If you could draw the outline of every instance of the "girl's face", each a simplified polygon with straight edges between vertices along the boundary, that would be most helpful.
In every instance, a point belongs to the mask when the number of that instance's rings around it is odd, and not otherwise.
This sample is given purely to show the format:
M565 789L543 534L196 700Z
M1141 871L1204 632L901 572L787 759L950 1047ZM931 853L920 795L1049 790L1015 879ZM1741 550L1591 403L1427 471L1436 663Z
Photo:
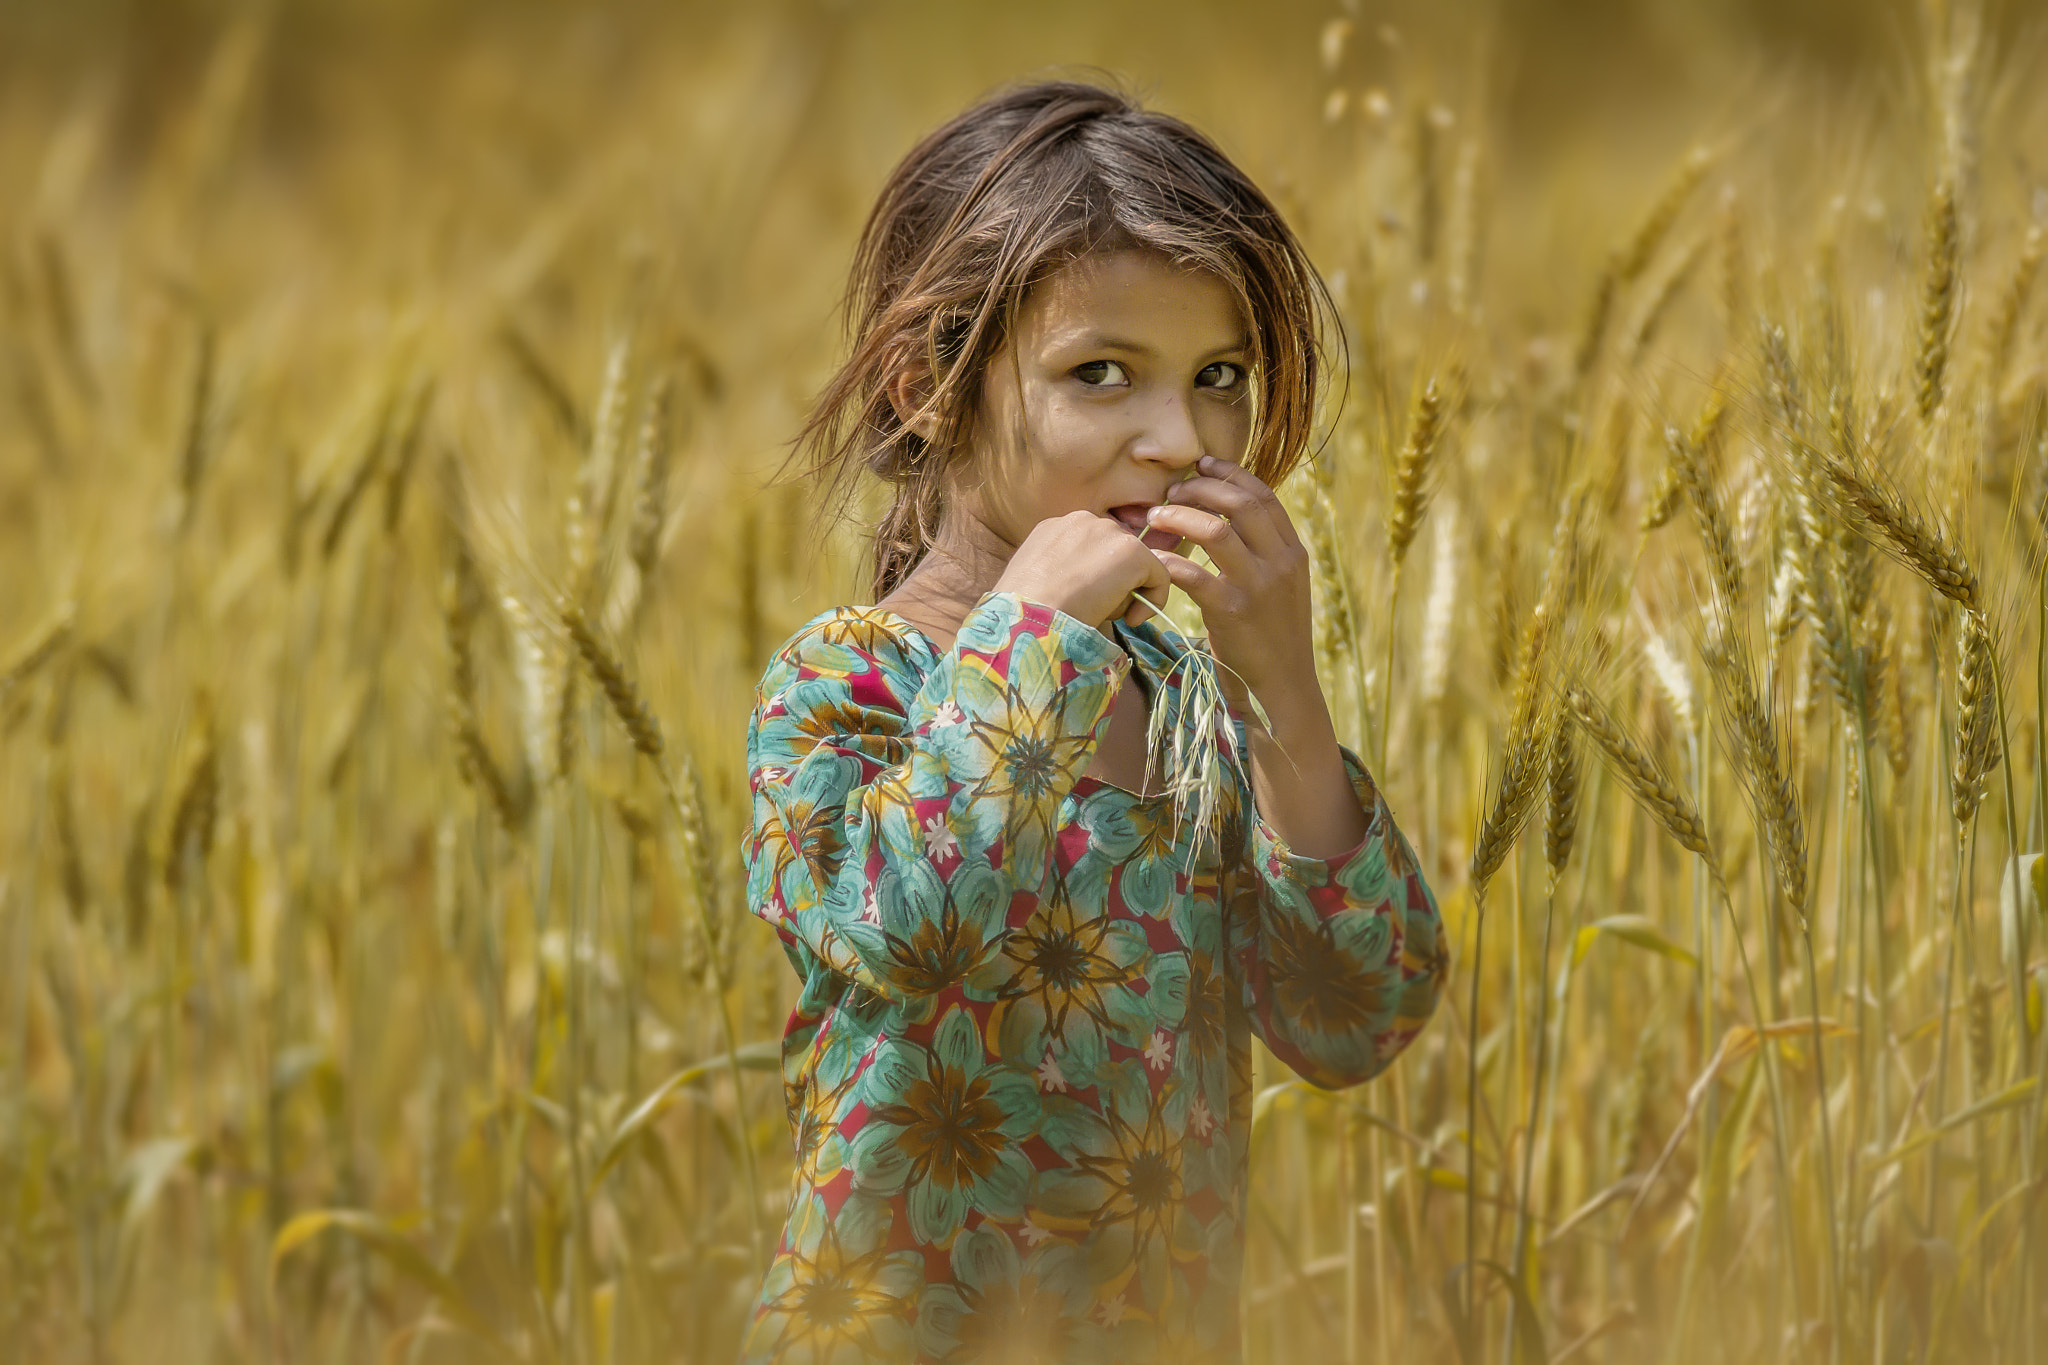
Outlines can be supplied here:
M984 381L971 465L983 473L979 488L962 493L959 507L1012 551L1040 521L1083 509L1120 520L1155 549L1179 551L1182 540L1166 530L1145 530L1144 509L1165 502L1168 488L1189 475L1203 454L1241 464L1251 432L1249 335L1230 286L1211 272L1180 268L1155 252L1125 250L1081 257L1059 268L1028 294L1015 330L996 356Z

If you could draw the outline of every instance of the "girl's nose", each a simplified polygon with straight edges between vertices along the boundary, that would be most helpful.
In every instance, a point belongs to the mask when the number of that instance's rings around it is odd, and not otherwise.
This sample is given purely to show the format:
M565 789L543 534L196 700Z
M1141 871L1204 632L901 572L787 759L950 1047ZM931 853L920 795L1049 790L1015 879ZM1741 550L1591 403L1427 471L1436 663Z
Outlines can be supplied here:
M1203 453L1190 406L1184 395L1170 392L1160 396L1149 408L1144 429L1134 451L1141 456L1175 468L1193 465Z

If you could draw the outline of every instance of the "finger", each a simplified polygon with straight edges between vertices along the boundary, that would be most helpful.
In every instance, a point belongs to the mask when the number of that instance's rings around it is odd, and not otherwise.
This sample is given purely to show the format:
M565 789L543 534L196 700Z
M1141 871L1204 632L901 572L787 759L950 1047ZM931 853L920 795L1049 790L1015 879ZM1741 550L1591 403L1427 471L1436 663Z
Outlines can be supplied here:
M1211 461L1212 472L1199 477L1201 495L1217 498L1239 529L1241 537L1264 558L1302 547L1288 512L1275 491L1247 469L1227 462Z
M1228 607L1224 599L1230 588L1220 576L1171 551L1152 551L1170 577L1172 586L1178 587L1191 598L1206 615L1211 611L1226 611Z
M1124 621L1132 626L1140 625L1155 616L1160 615L1171 586L1169 582L1163 586L1146 586L1135 590L1131 602L1122 615Z
M1290 517L1274 490L1245 467L1206 455L1198 462L1198 474L1169 490L1169 497L1185 489L1206 506L1213 502L1240 527L1240 535L1258 554L1267 555L1280 547L1301 546Z
M1271 558L1284 543L1280 533L1273 529L1268 516L1260 509L1255 495L1218 479L1199 478L1187 480L1168 492L1169 506L1177 505L1211 514L1228 523L1254 559Z
M1163 528L1202 548L1222 572L1240 583L1250 583L1258 577L1260 556L1239 534L1235 523L1213 512L1187 505L1163 504L1152 513L1150 525L1155 528Z

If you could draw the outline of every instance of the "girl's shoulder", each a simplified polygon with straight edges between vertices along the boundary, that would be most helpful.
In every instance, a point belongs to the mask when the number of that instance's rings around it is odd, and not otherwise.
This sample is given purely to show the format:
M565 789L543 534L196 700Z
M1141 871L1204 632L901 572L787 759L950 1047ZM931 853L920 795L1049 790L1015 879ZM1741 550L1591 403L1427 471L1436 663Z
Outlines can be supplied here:
M901 617L880 607L849 604L825 609L808 620L778 646L769 659L756 689L759 696L771 696L802 680L820 678L844 681L870 677L903 697L913 694L938 657L932 643Z

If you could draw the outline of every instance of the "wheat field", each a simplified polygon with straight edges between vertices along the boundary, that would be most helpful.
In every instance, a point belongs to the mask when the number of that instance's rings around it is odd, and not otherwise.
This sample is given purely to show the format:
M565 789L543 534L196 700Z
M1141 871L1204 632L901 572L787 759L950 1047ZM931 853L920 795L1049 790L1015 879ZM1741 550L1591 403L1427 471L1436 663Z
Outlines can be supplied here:
M821 525L810 489L770 475L837 354L835 301L868 198L913 138L995 83L1073 63L1105 67L1214 134L1285 206L1332 286L1350 372L1318 458L1281 490L1315 557L1319 673L1342 739L1372 764L1443 905L1456 965L1441 1013L1382 1081L1331 1095L1258 1056L1243 1341L1248 1361L2048 1361L2048 764L2048 363L2042 38L2021 6L1364 5L956 7L784 0L748 7L422 3L0 5L0 1341L17 1361L718 1361L732 1359L779 1217L790 1152L775 1047L797 980L743 900L744 720L769 650L824 606L863 599L862 517Z

